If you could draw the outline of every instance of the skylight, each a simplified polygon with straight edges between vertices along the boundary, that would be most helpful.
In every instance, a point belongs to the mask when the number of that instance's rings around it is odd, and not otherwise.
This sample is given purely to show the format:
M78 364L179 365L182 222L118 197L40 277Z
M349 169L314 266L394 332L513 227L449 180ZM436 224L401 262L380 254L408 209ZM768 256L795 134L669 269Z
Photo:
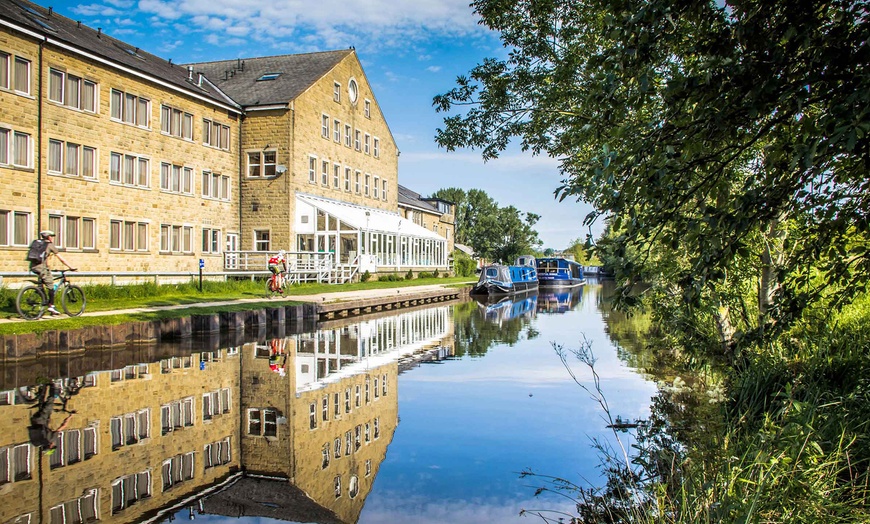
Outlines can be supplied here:
M262 76L258 78L258 81L269 81L277 79L282 73L267 73L262 75Z

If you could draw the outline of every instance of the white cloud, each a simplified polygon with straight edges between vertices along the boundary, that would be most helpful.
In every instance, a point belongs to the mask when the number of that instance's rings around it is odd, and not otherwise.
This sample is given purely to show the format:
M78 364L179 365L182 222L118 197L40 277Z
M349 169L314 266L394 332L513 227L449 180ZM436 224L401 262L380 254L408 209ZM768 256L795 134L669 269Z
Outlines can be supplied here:
M81 4L72 9L72 12L85 17L110 16L121 16L127 13L116 8L98 4Z
M442 70L441 66L431 66L426 69L426 70L433 73L436 73Z

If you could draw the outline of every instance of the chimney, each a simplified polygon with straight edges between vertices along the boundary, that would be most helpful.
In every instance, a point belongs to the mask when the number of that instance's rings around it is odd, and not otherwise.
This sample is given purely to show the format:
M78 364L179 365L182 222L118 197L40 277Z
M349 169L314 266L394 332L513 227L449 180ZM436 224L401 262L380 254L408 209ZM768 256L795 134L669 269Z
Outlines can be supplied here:
M200 73L198 75L198 81L197 83L198 87L202 87L203 75L204 74Z
M188 81L192 82L193 80L193 68L190 64L187 69L188 69Z

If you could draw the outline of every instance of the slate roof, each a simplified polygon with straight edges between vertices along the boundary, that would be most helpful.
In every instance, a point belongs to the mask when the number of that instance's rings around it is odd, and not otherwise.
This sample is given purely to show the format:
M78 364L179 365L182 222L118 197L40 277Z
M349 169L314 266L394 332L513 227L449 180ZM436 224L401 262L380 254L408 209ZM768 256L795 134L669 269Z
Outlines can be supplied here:
M198 73L203 72L209 80L243 106L247 107L268 105L285 104L296 98L338 64L343 59L356 51L350 49L300 54L249 58L188 64ZM280 74L274 80L259 80L264 74Z
M398 189L398 204L401 206L406 206L413 207L435 214L440 215L442 214L436 206L422 199L421 195L399 184Z
M134 70L145 76L147 80L165 83L192 94L204 97L220 104L238 109L238 105L206 81L199 84L198 76L194 75L192 81L186 67L149 53L71 19L26 0L0 0L0 19L38 34L52 42L65 44L83 53L94 55L115 65Z

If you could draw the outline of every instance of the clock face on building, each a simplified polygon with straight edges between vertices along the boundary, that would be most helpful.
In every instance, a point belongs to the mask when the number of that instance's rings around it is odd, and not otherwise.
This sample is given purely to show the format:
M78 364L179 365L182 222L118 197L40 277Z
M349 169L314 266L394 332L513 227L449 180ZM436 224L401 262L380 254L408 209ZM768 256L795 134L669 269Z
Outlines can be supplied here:
M355 79L351 79L348 84L348 92L351 103L356 103L358 96L358 87L357 83Z

